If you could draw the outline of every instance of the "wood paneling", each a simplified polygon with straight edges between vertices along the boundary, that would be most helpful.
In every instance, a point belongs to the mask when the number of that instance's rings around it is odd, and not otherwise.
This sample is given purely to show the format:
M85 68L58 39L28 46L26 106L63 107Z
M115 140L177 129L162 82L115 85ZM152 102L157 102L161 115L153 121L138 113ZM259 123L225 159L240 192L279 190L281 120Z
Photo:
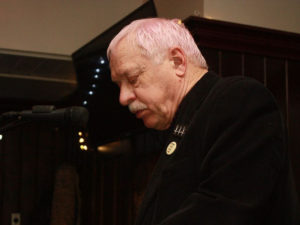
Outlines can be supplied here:
M216 49L208 48L203 47L203 48L200 49L202 54L206 60L208 67L210 71L214 71L215 73L220 74L221 70L220 72L220 51Z
M1 143L0 167L1 179L0 197L1 201L1 211L0 224L7 225L11 225L11 213L20 213L22 224L26 225L45 224L50 224L51 212L52 194L54 185L54 176L56 171L56 167L61 162L65 161L64 155L57 151L62 149L65 144L65 140L60 139L57 137L63 137L67 130L57 129L52 125L46 123L40 124L31 123L13 129L3 133L3 139Z
M134 166L132 162L132 156L127 154L118 156L107 156L95 151L96 152L81 152L80 154L83 160L81 167L79 168L81 193L82 193L81 206L81 224L101 224L124 225L128 225L133 223L133 219L132 215L133 209L133 190L132 185L133 181L132 176Z
M38 130L35 124L31 124L21 129L23 131L20 149L22 156L22 172L21 177L22 183L22 187L20 199L21 203L21 207L20 211L22 224L26 225L30 225L32 220L33 213L36 206L37 198L36 194L38 190L37 184L38 182L37 174L38 170L37 158L38 156L38 144L37 140L38 134Z
M214 20L191 16L184 21L185 26L190 30L198 46L202 47L206 47L228 51L244 52L266 56L285 58L289 59L300 60L300 34L279 31L263 28L244 25Z
M247 54L245 54L244 57L244 74L245 76L253 78L262 83L264 83L265 78L264 75L264 57L259 55Z
M266 58L266 86L272 93L276 99L280 109L286 119L286 78L285 61L284 59L272 58Z
M11 218L11 214L14 213L20 212L20 199L21 181L20 177L21 173L21 155L19 151L18 151L20 143L20 129L14 129L6 133L3 138L5 139L4 145L3 154L1 158L3 157L3 161L2 174L3 178L2 201L2 224L7 225L5 224L10 224Z
M288 64L288 103L288 114L289 136L289 147L295 178L296 176L296 183L298 191L298 195L300 192L300 162L299 164L300 158L300 152L299 148L300 144L300 90L300 61L289 61Z
M221 52L221 70L220 75L224 77L232 76L236 76L239 75L239 76L243 75L243 56L242 54L238 52L222 51Z

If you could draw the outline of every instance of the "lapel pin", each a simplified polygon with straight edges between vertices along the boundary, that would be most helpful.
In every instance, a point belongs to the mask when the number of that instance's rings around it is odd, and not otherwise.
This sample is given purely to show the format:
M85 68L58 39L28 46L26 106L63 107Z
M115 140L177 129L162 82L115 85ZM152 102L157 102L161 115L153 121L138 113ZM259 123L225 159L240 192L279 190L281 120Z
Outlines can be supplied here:
M186 128L187 127L183 126L177 125L173 132L174 135L181 137L185 134Z
M177 145L175 141L172 141L172 143L171 141L167 147L166 152L167 155L169 155L173 154L176 149Z

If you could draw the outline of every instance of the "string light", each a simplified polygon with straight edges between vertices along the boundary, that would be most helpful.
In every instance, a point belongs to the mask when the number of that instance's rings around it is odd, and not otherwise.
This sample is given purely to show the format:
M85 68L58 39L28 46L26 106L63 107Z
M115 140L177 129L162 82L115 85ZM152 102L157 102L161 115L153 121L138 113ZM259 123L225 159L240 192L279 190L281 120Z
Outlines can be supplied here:
M82 104L84 105L88 105L86 104L88 103L85 99Z
M105 64L105 61L103 57L102 58L101 56L99 60L100 64Z
M102 70L99 68L97 68L94 70L98 73Z
M78 132L79 140L78 140L80 144L80 146L79 144L80 150L85 151L89 150L88 149L88 147L85 142L86 142L85 138L82 137L84 137L84 133L81 131Z
M89 91L88 93L89 95L93 95L95 93L93 91Z
M84 151L87 151L88 149L87 145L80 145L80 149Z
M96 73L94 76L95 79L98 79L99 77L98 73L97 75Z
M4 139L3 138L3 135L1 133L0 135L0 140Z

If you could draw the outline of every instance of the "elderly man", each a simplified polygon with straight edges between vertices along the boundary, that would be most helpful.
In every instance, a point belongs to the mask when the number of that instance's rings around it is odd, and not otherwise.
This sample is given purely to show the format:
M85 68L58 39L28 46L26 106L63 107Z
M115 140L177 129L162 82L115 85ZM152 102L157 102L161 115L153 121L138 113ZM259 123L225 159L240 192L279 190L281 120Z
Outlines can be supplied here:
M235 77L223 79L208 70L206 63L189 32L180 21L154 18L134 21L120 32L111 42L107 52L110 63L112 80L120 87L120 103L125 106L140 119L142 119L146 127L161 130L169 130L165 146L155 169L140 209L136 224L141 225L153 224L168 225L200 225L223 224L227 225L282 224L298 224L296 194L293 187L290 167L285 146L285 129L277 106L271 94L260 84L251 79L243 77Z

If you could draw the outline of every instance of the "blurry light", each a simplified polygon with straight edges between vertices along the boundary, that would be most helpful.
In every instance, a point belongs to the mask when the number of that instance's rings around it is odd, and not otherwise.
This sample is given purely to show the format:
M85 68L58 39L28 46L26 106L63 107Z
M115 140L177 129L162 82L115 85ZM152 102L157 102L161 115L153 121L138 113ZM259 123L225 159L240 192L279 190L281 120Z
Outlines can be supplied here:
M82 132L80 130L78 133L79 136L82 136Z
M98 73L97 75L96 73L94 76L95 79L98 79L99 77Z
M1 133L0 135L0 140L4 139L3 138L3 135Z
M97 149L98 151L103 152L110 152L111 150L111 148L107 146L98 146Z
M95 93L93 91L89 91L88 93L89 95L93 95Z
M85 151L89 150L88 149L87 145L80 145L80 149Z
M96 68L95 71L98 73L101 71L100 68Z
M130 151L131 147L130 142L129 140L119 140L121 141L116 141L112 142L99 146L97 146L97 150L102 153L107 154L121 154L119 153Z
M79 141L79 143L84 143L85 139L84 141L84 138L80 138Z
M204 18L209 19L215 19L213 17L209 16L204 16Z
M105 64L105 61L103 57L100 57L99 60L100 65L101 64Z
M96 84L92 84L92 88L96 88Z
M86 104L88 103L85 99L82 104L84 105L88 105Z

